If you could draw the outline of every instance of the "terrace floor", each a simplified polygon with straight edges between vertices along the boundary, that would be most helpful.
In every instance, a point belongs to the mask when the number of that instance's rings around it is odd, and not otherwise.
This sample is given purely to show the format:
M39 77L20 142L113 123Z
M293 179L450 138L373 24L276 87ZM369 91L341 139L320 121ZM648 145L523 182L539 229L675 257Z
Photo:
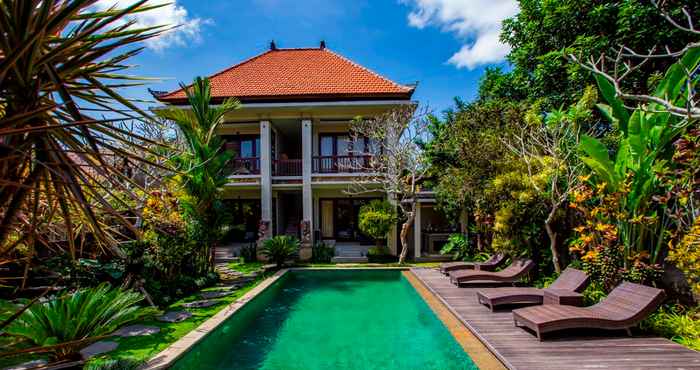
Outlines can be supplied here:
M503 363L509 369L682 369L700 369L700 353L663 338L655 337L626 337L623 332L607 332L593 331L583 335L573 332L551 333L546 336L543 342L538 341L534 335L520 328L514 327L511 310L503 310L492 313L487 307L477 303L476 294L480 287L468 288L459 288L449 282L448 278L435 269L415 268L411 270L419 280L449 308Z

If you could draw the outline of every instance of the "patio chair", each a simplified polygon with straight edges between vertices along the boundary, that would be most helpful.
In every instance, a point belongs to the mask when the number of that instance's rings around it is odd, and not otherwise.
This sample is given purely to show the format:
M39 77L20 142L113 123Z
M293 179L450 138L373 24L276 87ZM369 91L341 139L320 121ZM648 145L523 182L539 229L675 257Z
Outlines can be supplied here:
M493 311L495 306L510 304L542 304L546 291L557 292L557 296L576 294L581 292L588 286L589 278L585 272L572 268L566 268L556 280L547 289L541 289L530 287L514 287L492 288L482 289L477 292L477 299L479 303L486 305Z
M446 275L448 275L450 271L465 270L471 269L471 270L494 271L498 267L506 260L506 256L502 253L498 253L491 256L487 261L481 262L461 262L463 261L443 263L440 266L440 272Z
M623 282L610 293L607 298L590 307L579 307L560 305L545 305L518 309L513 311L514 324L519 327L526 327L534 331L537 337L541 342L543 333L567 329L588 328L611 330L626 330L631 337L631 328L655 311L663 301L665 297L664 291L656 288L628 282Z
M454 271L449 273L450 281L454 284L458 286L462 284L471 282L488 283L510 283L514 284L522 279L522 277L526 276L535 265L533 261L529 259L515 259L509 266L498 272L493 272L477 270L462 270Z

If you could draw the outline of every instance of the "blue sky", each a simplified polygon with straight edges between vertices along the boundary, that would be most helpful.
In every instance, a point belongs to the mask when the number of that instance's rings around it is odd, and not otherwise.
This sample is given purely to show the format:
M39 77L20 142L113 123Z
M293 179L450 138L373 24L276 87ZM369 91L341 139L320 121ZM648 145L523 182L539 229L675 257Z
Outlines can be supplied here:
M329 48L399 83L420 82L414 98L438 112L450 107L455 96L469 100L475 96L479 79L486 65L502 65L503 61L483 61L460 63L454 61L461 49L479 42L484 27L474 26L469 17L476 17L474 10L464 10L464 5L477 5L481 1L467 0L337 0L239 0L178 0L169 14L155 15L155 20L176 19L186 24L173 35L147 49L131 61L138 66L134 74L164 79L148 86L155 90L172 90L180 81L189 82L194 76L211 74L268 49L270 40L274 39L279 47L316 47L323 38ZM132 96L146 97L145 88L130 92ZM487 54L497 46L487 45L484 49ZM473 54L483 55L484 51L467 50Z

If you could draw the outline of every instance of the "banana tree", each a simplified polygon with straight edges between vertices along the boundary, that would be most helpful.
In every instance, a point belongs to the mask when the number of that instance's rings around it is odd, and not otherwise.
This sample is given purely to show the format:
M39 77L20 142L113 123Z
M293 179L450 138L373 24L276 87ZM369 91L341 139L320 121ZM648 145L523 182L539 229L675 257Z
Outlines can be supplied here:
M616 154L611 158L608 148L599 140L586 135L581 139L580 148L586 155L581 159L597 176L593 179L601 186L605 186L610 193L623 192L625 195L620 205L621 214L625 214L627 219L617 219L619 235L625 247L626 258L635 253L649 253L650 263L656 263L664 243L665 231L670 223L663 209L656 209L652 203L652 198L659 189L659 181L658 174L670 169L670 161L673 151L672 143L684 130L691 120L669 113L662 104L654 103L638 107L631 112L617 96L615 88L611 82L602 75L596 75L599 90L608 104L597 105L603 116L619 129L622 136ZM688 99L698 82L698 77L686 72L696 70L700 61L700 47L689 50L682 58L669 69L653 95L681 106L691 104ZM634 221L643 219L647 222Z

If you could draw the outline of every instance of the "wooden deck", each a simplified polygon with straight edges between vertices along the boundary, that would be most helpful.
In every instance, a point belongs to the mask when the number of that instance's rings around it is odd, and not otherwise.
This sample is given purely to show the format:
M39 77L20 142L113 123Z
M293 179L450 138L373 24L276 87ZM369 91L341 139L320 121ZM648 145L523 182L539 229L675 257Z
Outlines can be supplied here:
M460 320L510 369L669 369L700 369L700 353L689 349L666 339L657 337L626 337L624 333L595 331L583 336L575 332L553 333L546 336L544 342L539 342L533 334L514 326L512 316L509 310L502 310L491 313L487 307L477 303L476 292L480 288L459 288L450 283L449 279L434 269L413 269L411 270L426 287L441 299Z

